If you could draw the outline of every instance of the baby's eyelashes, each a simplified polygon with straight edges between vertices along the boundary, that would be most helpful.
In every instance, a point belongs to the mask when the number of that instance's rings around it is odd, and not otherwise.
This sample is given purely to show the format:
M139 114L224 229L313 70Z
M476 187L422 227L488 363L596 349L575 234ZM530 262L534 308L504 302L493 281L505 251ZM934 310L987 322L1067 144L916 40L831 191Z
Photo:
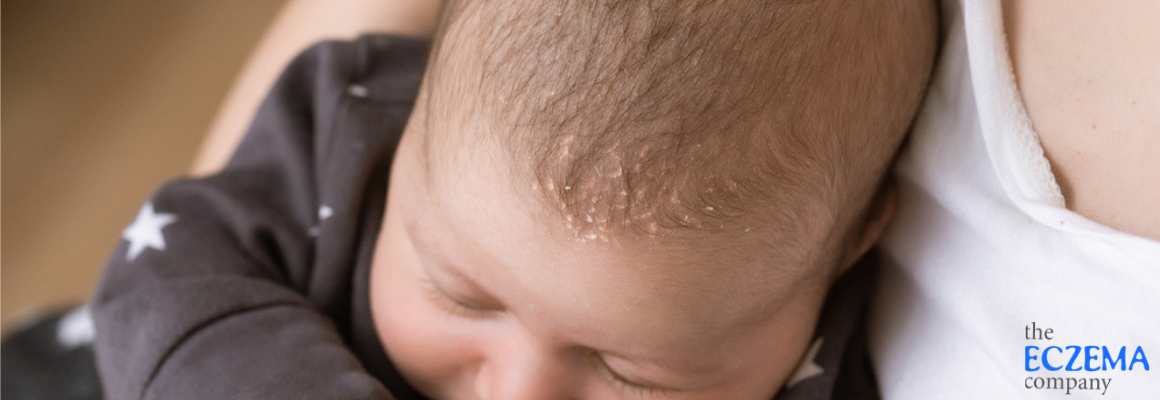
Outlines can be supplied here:
M491 314L504 311L502 307L489 306L479 302L457 295L450 293L428 276L425 276L422 283L429 298L434 303L442 308L450 314L457 316L471 318L476 318L485 317Z

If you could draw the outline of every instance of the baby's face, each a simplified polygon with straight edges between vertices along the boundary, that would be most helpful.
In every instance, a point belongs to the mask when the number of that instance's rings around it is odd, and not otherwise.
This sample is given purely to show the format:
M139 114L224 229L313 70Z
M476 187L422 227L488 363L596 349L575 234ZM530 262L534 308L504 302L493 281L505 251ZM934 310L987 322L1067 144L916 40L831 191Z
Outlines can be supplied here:
M508 165L493 153L480 151L458 156L437 174L428 175L419 137L408 133L401 144L392 173L386 217L378 242L371 277L371 298L375 325L393 363L409 382L427 396L438 399L770 399L796 367L809 341L825 291L789 276L770 275L769 257L758 257L751 246L731 246L727 240L680 245L624 234L602 241L579 241L562 223L537 217L538 202L516 184Z

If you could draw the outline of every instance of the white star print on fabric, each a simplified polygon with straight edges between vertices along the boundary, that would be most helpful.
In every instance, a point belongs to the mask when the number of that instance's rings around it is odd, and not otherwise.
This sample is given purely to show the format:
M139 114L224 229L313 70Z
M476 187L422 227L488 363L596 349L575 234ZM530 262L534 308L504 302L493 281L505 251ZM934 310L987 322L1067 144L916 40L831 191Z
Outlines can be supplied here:
M88 306L82 306L71 311L61 318L57 324L57 342L65 349L72 349L78 347L92 344L96 334Z
M823 343L823 338L818 338L812 343L805 356L801 364L787 383L786 387L792 387L801 382L806 380L823 374L824 370L814 361Z
M166 245L162 232L162 228L175 222L178 218L173 214L155 214L152 202L147 202L138 213L134 222L123 231L123 238L129 241L129 248L127 252L127 260L132 261L147 248L153 248L159 250L164 250Z
M318 212L318 218L320 224L333 215L333 209L324 204L319 207ZM317 236L320 232L320 226L317 225L308 229L308 234L311 236Z

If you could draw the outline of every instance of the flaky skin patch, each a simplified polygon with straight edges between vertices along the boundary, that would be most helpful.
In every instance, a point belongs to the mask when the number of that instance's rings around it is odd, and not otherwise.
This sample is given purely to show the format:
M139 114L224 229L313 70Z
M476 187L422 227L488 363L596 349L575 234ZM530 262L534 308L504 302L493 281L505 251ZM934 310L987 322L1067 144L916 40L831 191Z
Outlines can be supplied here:
M751 215L761 206L773 206L769 201L758 201L760 196L770 199L767 192L773 188L754 189L744 184L754 184L752 177L758 165L740 166L734 164L745 163L746 151L735 149L730 153L719 147L741 147L701 144L691 144L680 149L680 144L667 142L660 138L625 143L618 141L599 146L576 142L586 140L575 135L566 135L545 147L533 188L560 212L566 227L583 241L607 241L610 235L626 231L653 236L688 230L729 230L745 232L770 221ZM712 162L725 156L733 159Z

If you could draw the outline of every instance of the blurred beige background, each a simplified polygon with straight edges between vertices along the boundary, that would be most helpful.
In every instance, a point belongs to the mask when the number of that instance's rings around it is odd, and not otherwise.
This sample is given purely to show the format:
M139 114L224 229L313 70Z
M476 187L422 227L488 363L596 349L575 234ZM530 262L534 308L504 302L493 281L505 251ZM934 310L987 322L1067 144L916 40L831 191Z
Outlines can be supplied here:
M187 172L200 142L242 63L282 4L281 0L211 0L183 1L109 0L97 2L74 0L9 0L2 5L2 71L0 75L2 142L0 190L2 194L0 284L3 330L10 328L31 308L83 301L89 295L107 256L143 201L161 181Z

